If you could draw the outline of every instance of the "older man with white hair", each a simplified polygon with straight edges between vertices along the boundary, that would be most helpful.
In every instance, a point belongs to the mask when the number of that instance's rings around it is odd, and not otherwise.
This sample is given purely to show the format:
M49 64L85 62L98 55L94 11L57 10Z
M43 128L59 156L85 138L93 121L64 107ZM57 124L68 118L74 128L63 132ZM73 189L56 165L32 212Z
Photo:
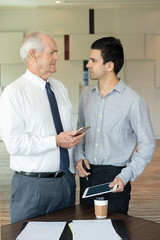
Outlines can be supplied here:
M20 50L21 57L27 66L26 72L18 79L6 87L1 96L0 103L0 134L10 155L10 167L15 171L13 176L11 190L11 223L15 222L51 212L60 209L75 205L75 176L74 178L75 169L72 158L72 148L79 143L84 135L74 136L76 132L72 131L71 116L72 106L69 100L67 90L61 82L50 77L51 74L56 72L56 62L58 59L58 50L55 40L49 34L41 32L34 32L25 37L22 43Z

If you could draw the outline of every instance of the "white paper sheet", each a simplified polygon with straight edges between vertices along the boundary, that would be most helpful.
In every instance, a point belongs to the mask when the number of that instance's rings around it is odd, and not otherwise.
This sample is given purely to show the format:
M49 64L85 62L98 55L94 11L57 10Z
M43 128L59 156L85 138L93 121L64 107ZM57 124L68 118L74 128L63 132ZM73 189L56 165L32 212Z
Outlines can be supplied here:
M70 224L73 235L73 239L76 240L82 240L86 239L99 240L99 239L104 240L119 240L121 239L119 235L116 232L114 228L110 219L105 219L107 220L75 220L71 223Z
M16 239L17 240L53 240L59 240L60 237L63 230L65 226L66 222L29 222L22 232L20 233Z

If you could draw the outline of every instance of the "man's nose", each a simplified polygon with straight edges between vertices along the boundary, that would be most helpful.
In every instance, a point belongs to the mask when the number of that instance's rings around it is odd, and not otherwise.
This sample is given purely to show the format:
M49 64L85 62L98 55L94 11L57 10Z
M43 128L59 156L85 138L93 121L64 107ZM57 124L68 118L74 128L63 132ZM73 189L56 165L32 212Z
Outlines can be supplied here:
M89 67L89 61L86 66L88 69Z
M54 58L55 60L59 60L59 56L57 52L54 53Z

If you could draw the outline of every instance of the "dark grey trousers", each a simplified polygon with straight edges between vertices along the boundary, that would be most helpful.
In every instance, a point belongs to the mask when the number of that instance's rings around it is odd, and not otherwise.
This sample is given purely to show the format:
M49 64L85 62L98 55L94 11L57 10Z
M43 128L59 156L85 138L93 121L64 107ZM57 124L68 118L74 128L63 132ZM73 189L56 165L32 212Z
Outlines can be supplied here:
M75 205L75 188L76 190L75 178L73 174L69 172L60 178L42 178L26 176L20 175L15 172L12 179L11 190L11 200L10 205L11 222L14 223L23 220L52 212L61 209Z

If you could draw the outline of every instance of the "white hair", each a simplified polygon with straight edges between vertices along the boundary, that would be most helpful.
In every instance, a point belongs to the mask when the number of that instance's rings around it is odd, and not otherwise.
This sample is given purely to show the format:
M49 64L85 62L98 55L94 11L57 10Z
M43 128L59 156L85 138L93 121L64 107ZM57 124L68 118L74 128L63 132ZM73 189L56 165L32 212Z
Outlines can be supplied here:
M25 37L21 45L20 50L20 55L22 59L25 63L27 63L29 55L29 51L32 49L34 49L38 52L42 52L42 51L44 47L41 37L43 36L41 35L46 35L52 38L48 33L40 32L35 32L31 33Z

